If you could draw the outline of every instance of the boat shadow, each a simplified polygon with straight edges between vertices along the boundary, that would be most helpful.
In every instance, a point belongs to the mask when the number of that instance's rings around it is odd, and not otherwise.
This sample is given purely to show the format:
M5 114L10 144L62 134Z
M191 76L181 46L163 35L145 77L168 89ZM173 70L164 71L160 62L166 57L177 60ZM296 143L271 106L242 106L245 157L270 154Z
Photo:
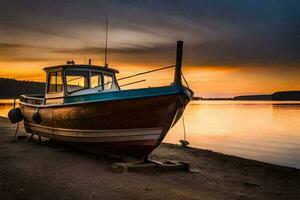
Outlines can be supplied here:
M41 145L48 148L60 153L68 153L89 159L94 161L101 162L101 165L105 165L105 170L116 173L130 172L150 174L171 172L180 171L185 172L189 171L189 163L174 160L170 160L156 155L152 156L151 154L145 158L136 158L123 155L119 155L105 152L92 152L88 149L76 147L67 143L64 143L50 139L46 138L42 138L18 136L18 139L24 140L26 138L34 143L34 144Z

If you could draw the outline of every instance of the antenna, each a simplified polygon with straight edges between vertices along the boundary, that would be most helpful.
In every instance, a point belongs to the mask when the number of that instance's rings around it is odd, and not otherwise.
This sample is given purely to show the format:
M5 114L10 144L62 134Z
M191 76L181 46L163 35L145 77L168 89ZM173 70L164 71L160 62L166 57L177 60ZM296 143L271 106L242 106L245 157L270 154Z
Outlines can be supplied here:
M108 15L106 15L106 36L105 51L105 67L108 67L107 59L108 49Z
M86 40L84 43L84 64L86 64Z

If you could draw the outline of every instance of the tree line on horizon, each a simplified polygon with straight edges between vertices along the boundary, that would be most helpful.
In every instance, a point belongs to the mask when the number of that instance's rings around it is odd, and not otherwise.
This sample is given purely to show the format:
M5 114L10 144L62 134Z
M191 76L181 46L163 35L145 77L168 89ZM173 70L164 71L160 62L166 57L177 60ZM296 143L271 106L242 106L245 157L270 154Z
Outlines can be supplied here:
M272 94L254 95L246 95L236 96L232 98L209 98L197 97L193 97L193 100L263 100L263 101L267 100L292 101L300 101L300 91L278 91L280 92L275 92Z
M258 95L249 95L237 96L232 99L234 100L280 100L295 101L299 101L300 99L300 91L279 91L277 92L272 93L274 94Z
M13 79L5 78L0 78L0 98L13 98L18 97L22 94L44 94L45 88L45 83L41 82L27 81L21 81Z

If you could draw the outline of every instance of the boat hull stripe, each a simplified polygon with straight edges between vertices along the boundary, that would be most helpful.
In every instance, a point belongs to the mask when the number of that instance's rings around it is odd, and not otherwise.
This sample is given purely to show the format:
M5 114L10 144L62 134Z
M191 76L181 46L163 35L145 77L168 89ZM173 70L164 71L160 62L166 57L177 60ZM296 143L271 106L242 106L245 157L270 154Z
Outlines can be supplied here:
M129 129L104 130L78 130L68 129L52 128L44 126L37 125L29 123L26 123L25 126L29 126L33 133L39 134L43 136L55 139L60 139L66 141L74 140L75 141L99 142L103 141L105 142L118 141L124 141L145 140L149 140L158 139L162 133L163 128L161 127L151 128Z

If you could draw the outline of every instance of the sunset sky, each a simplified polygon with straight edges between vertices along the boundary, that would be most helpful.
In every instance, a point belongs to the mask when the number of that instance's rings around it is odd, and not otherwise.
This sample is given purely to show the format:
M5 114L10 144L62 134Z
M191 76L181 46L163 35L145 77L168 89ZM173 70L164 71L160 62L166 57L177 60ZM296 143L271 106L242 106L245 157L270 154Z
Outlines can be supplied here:
M207 97L229 97L244 94L255 94L270 93L281 90L300 90L300 1L268 0L241 0L237 1L199 0L145 0L141 1L127 0L112 1L90 0L74 0L70 1L54 0L0 0L0 77L7 77L26 80L44 81L44 73L41 69L47 66L65 64L67 60L73 60L77 63L85 63L88 58L92 59L93 64L103 65L105 36L105 26L106 14L109 14L109 65L120 71L120 77L159 67L175 64L176 40L184 40L184 61L183 72L191 87L197 95ZM168 80L172 81L173 75L161 72L147 78L147 82L164 83Z

